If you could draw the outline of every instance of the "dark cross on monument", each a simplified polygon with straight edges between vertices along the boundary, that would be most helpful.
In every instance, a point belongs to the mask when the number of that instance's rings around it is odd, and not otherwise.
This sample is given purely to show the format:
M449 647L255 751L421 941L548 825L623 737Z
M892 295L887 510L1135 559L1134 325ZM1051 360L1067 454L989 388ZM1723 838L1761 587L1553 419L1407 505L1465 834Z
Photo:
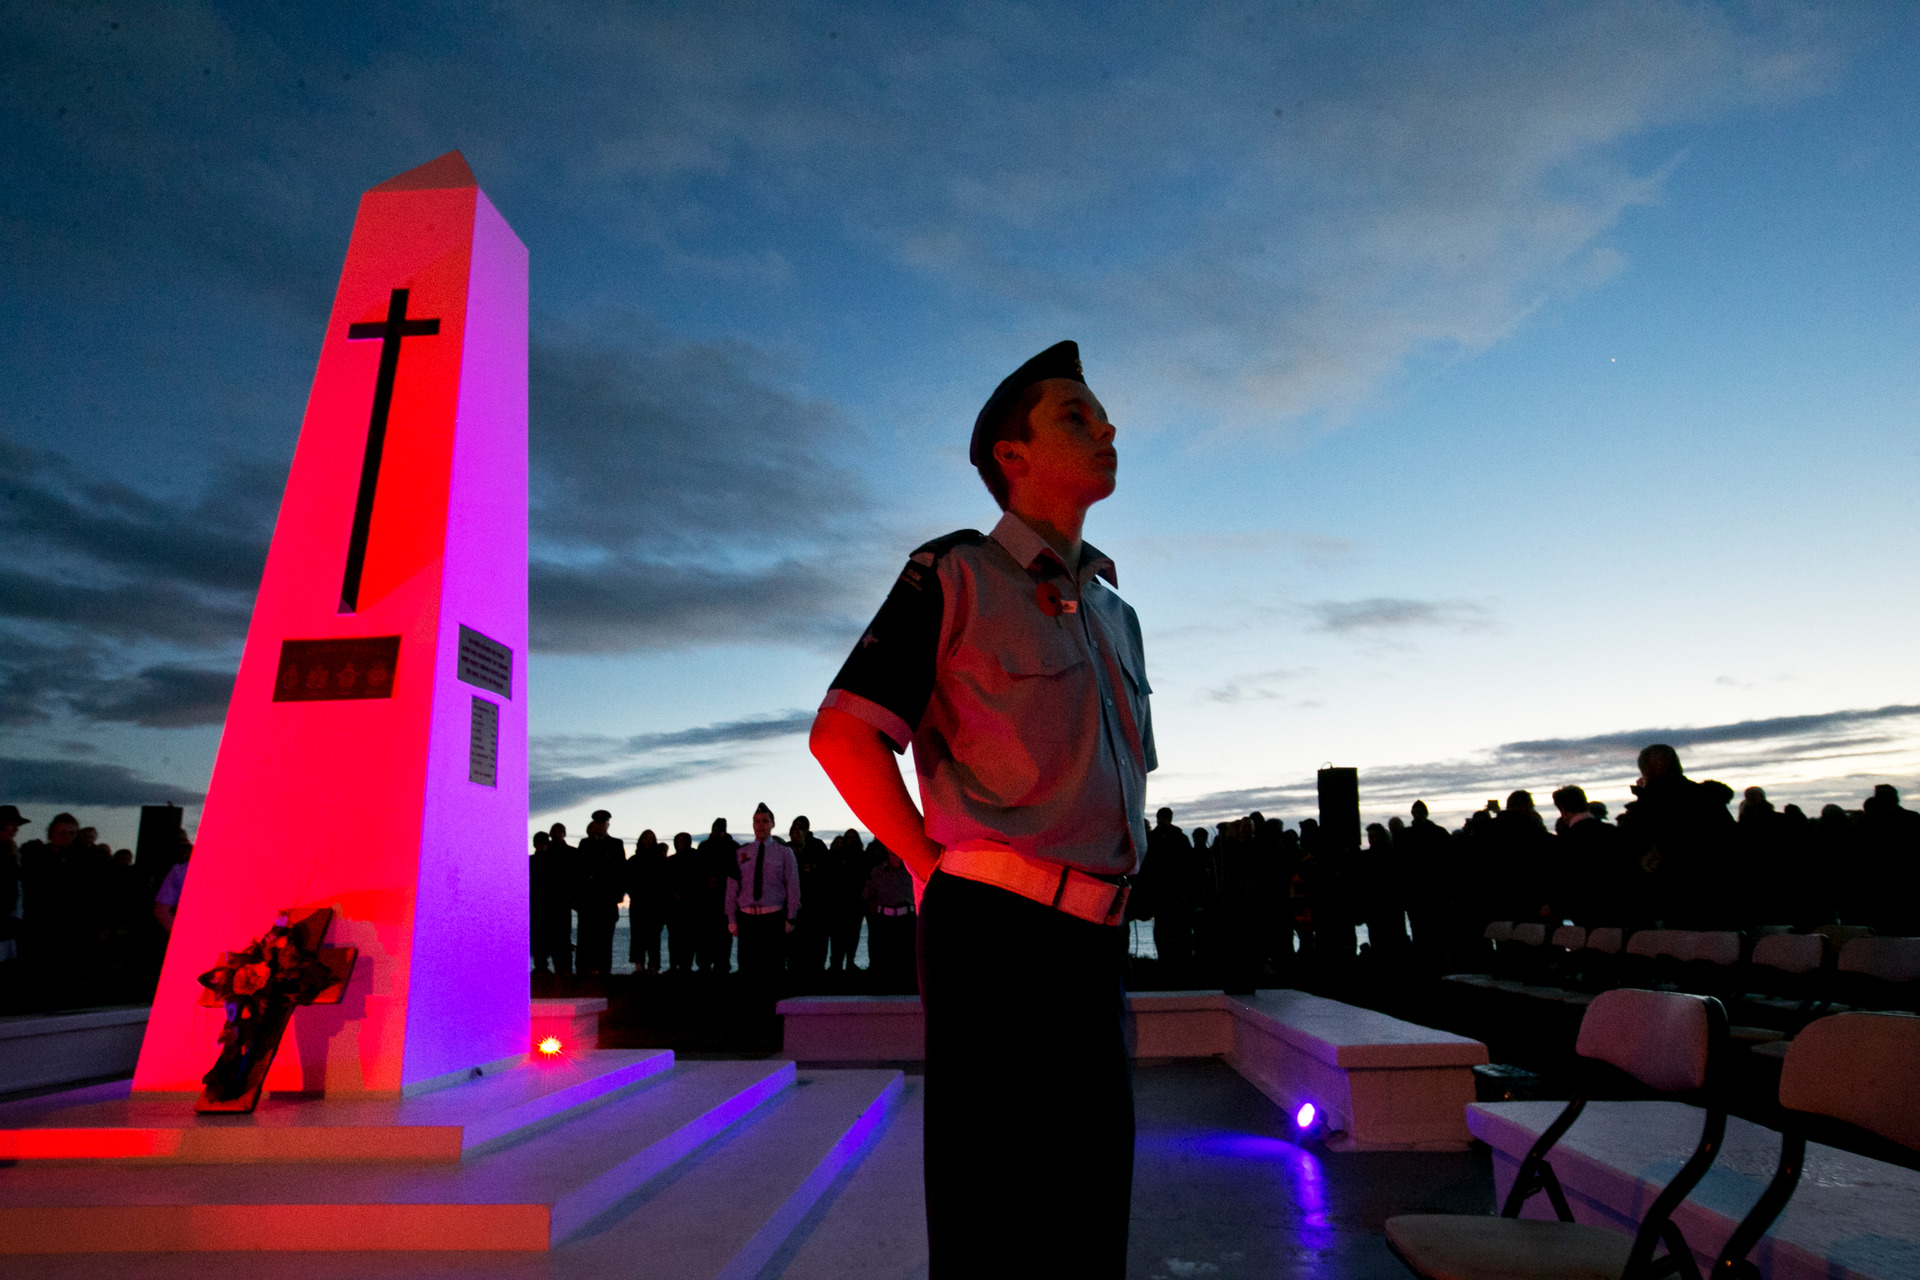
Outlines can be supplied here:
M386 321L350 324L349 340L381 339L382 349L342 587L339 613L356 613L372 513L402 338L438 334L439 319L407 319L408 289L392 289Z

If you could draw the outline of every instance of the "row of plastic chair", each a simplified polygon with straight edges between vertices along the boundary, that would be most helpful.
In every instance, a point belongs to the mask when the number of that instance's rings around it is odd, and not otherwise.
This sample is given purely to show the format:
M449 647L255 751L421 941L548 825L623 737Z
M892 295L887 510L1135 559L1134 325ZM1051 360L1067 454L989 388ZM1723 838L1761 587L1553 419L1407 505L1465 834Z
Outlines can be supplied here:
M1611 1065L1655 1095L1695 1103L1704 1111L1701 1132L1693 1153L1648 1207L1633 1236L1577 1222L1548 1157L1588 1104L1587 1091L1570 1102L1525 1156L1499 1216L1405 1215L1387 1220L1386 1233L1391 1248L1416 1275L1433 1280L1508 1280L1519 1275L1545 1280L1601 1277L1646 1280L1672 1275L1699 1278L1694 1256L1672 1214L1713 1165L1725 1136L1728 1092L1721 1079L1729 1045L1727 1011L1712 997L1622 988L1596 995L1582 1019L1575 1051L1583 1058ZM1720 1252L1711 1273L1735 1280L1758 1280L1760 1273L1749 1256L1790 1201L1799 1183L1809 1133L1920 1169L1920 1017L1905 1014L1847 1013L1823 1018L1809 1025L1786 1055L1778 1096L1784 1117L1779 1159L1772 1179ZM1555 1220L1521 1219L1526 1200L1543 1191L1554 1209Z
M1485 933L1496 945L1496 973L1475 984L1509 987L1549 998L1563 998L1568 991L1592 993L1618 986L1668 988L1735 999L1751 994L1810 1015L1833 1005L1912 1010L1920 1003L1920 939L1880 937L1854 927L1836 926L1803 935L1772 928L1751 937L1736 932L1645 929L1628 934L1617 928L1557 927L1550 935L1543 924L1494 922Z

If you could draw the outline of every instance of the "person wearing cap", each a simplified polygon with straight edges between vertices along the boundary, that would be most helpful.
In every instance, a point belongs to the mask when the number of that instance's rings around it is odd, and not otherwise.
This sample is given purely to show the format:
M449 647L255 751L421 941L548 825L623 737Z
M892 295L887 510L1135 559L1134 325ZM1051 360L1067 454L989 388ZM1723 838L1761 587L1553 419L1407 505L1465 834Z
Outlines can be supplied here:
M576 851L579 879L579 915L578 972L604 975L611 974L613 940L618 921L618 903L625 894L625 853L623 841L609 834L610 812L601 808L591 814L586 836L580 840Z
M726 910L729 932L739 939L739 971L743 979L770 993L777 984L783 968L787 934L793 932L801 907L799 868L791 848L773 838L774 815L766 804L758 804L753 818L754 840L738 846L736 865L726 884Z
M810 747L853 811L922 883L917 942L926 1031L925 1180L931 1278L1019 1273L1121 1276L1125 1269L1134 1138L1131 1074L1123 1035L1126 878L1140 868L1147 845L1143 791L1156 762L1140 622L1118 593L1114 562L1081 538L1086 511L1116 487L1115 430L1084 376L1076 344L1064 341L1033 357L1000 384L975 421L969 457L1004 514L989 534L964 529L917 548L829 689L814 722ZM892 756L912 745L921 805L909 795Z

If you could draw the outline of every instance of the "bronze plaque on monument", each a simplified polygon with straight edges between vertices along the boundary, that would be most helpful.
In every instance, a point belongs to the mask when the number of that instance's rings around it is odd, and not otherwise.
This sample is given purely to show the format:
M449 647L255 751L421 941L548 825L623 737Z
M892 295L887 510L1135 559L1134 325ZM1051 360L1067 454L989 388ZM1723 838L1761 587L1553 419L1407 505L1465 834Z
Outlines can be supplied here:
M459 628L459 642L457 676L462 681L507 697L511 698L512 649L462 624Z
M400 639L399 635L325 640L283 640L273 701L309 701L390 698L396 669Z

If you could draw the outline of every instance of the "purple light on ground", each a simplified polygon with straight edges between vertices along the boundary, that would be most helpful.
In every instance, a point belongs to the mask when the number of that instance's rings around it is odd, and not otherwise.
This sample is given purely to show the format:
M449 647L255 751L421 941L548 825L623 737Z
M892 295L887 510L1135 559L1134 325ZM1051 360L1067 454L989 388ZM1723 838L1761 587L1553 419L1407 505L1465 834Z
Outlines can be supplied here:
M1303 1130L1310 1128L1313 1123L1317 1113L1314 1104L1310 1102L1304 1102L1295 1113L1294 1119L1297 1127Z

